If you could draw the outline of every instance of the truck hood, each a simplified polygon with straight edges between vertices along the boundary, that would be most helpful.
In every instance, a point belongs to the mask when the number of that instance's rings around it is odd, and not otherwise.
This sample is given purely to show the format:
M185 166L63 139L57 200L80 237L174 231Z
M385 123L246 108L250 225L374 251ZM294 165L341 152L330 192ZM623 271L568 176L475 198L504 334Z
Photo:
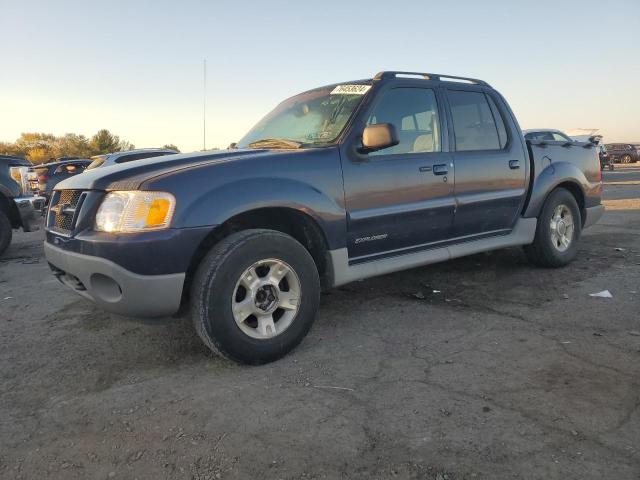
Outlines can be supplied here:
M224 150L220 151L170 155L133 161L121 164L89 170L61 182L56 186L54 190L133 190L138 189L143 182L152 178L181 170L208 165L279 155L288 152L293 152L297 150L269 150L245 149L243 150Z

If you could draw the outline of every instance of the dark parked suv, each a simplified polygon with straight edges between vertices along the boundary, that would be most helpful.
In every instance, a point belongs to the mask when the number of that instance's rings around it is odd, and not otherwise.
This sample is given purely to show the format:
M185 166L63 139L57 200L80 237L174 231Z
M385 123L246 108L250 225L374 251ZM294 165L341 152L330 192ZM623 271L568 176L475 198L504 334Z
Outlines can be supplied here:
M92 161L88 159L76 159L74 160L67 160L54 162L31 167L27 175L29 187L33 193L40 195L46 198L47 202L54 187L60 182L83 172Z
M609 155L611 161L615 163L629 163L636 162L640 161L640 154L636 146L632 144L626 144L616 143L614 144L606 144L606 149Z
M89 170L56 186L47 220L45 253L55 276L65 285L107 310L131 316L160 316L174 314L189 303L195 329L209 348L237 361L255 364L273 361L294 348L309 331L319 308L321 286L331 287L370 277L503 247L522 246L531 262L544 267L562 267L576 258L581 231L597 221L603 212L601 172L595 144L552 140L525 140L513 113L502 96L484 81L426 73L382 72L372 78L320 87L283 101L240 140L235 149L140 160L115 167Z

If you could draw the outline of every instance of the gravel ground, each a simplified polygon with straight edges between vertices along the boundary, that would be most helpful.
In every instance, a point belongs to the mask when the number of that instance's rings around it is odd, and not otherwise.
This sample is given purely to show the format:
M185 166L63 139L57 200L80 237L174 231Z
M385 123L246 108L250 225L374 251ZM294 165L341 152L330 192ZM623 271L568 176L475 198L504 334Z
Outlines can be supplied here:
M640 166L632 166L605 173L608 210L599 225L584 232L577 261L559 271L529 267L520 249L508 249L355 283L324 294L318 321L301 347L281 361L263 367L242 367L208 354L186 318L143 323L105 313L60 286L50 274L42 253L42 233L17 234L13 245L0 260L0 478L103 478L176 479L259 478L292 479L348 478L491 479L640 479ZM589 294L609 289L614 298L593 298Z

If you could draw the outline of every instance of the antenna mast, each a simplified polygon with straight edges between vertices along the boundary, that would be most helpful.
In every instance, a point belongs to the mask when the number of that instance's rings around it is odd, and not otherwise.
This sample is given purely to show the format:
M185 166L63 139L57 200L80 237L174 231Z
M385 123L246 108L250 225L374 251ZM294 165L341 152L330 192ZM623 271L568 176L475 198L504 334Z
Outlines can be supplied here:
M206 57L203 61L203 150L206 150Z

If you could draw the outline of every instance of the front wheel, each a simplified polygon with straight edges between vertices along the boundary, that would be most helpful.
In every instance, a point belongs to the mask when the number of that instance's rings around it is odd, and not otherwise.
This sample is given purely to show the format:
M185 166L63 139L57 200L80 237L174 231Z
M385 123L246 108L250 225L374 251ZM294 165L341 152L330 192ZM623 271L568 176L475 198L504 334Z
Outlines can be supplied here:
M320 283L317 268L309 252L292 237L277 231L252 229L232 234L213 247L196 272L191 289L192 307L192 320L199 335L207 346L214 352L238 362L257 365L277 360L296 347L307 334L312 325L319 307Z
M581 215L575 198L567 189L559 188L551 193L544 204L540 215L533 244L523 247L530 262L536 265L544 267L560 267L569 264L575 257L577 253L577 244L581 231Z
M11 242L12 238L12 226L10 221L6 214L0 209L0 255L2 255L8 247Z
M628 164L632 162L632 159L630 155L629 154L625 154L622 158L622 163Z

